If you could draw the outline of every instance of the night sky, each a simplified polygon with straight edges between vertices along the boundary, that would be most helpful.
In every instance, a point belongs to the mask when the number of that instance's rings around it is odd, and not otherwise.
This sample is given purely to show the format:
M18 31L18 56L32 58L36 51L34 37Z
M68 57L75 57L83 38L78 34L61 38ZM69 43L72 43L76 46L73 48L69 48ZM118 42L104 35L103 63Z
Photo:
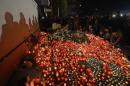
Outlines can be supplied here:
M96 8L100 11L118 11L116 10L123 11L129 11L130 9L130 0L81 0L82 6L82 8L92 10L96 9Z

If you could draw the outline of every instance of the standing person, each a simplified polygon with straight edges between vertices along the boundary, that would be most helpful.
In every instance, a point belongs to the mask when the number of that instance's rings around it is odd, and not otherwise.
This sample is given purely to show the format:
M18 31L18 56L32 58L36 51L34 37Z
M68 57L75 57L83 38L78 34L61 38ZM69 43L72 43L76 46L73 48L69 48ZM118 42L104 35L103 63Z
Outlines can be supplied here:
M90 26L89 24L88 33L93 34L94 32L91 24Z
M102 29L100 29L99 31L99 35L102 39L104 34Z
M90 16L88 22L88 33L94 34L94 28L93 30L94 22L93 16Z
M99 22L97 18L96 17L94 24L93 29L94 27L94 34L97 35L98 35L99 31Z
M111 37L110 30L107 28L105 28L104 31L104 36L103 34L104 39L110 41L110 35Z
M80 19L78 15L76 15L74 21L74 27L76 31L80 29Z
M72 31L76 28L74 28L74 17L72 16L70 16L70 18L68 22L69 28L69 30L73 30Z

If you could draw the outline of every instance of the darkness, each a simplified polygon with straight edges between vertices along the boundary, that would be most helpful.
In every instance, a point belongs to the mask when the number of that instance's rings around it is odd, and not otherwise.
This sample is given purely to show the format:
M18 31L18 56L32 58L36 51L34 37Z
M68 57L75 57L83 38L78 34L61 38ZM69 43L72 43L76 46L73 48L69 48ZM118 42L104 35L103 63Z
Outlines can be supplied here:
M85 11L85 10L88 11L93 11L104 12L108 11L106 12L120 11L129 11L130 10L130 6L129 6L130 4L130 0L81 0L80 4L82 5L81 8L81 9Z
M130 4L130 0L89 0L85 1L87 0L81 0L87 2L88 2L88 6L93 7L95 7L103 9L119 9L126 8L124 7ZM87 5L87 4L86 3L86 5Z

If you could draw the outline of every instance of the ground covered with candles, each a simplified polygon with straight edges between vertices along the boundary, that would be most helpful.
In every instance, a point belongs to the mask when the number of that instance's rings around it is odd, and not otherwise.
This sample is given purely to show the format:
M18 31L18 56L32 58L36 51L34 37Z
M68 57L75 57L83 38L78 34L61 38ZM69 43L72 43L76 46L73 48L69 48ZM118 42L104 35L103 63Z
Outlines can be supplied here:
M38 43L34 46L32 50L28 51L28 54L34 56L36 63L40 68L41 74L37 77L30 80L32 81L27 81L27 84L32 83L36 86L126 86L129 84L130 80L130 63L120 49L115 47L108 42L101 38L97 36L91 35L93 34L88 34L77 32L72 32L75 34L69 34L69 32L64 32L62 35L61 32L54 34L49 34L42 32L39 35Z

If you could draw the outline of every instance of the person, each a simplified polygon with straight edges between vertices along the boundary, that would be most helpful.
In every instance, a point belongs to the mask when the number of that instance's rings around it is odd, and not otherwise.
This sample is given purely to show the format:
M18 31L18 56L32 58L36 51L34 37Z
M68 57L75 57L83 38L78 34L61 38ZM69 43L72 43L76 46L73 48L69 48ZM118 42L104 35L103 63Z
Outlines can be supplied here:
M77 32L80 28L80 20L79 15L76 15L74 19L74 27Z
M94 32L91 24L90 26L89 24L88 33L93 34Z
M94 25L94 20L93 16L90 16L88 22L88 33L93 34L94 34L94 27L93 29Z
M116 32L112 32L112 34L110 38L110 42L114 45L119 47L121 45L123 36L121 32L122 31L118 31Z
M73 30L72 31L76 28L74 28L74 17L72 16L70 16L70 18L68 22L69 28L69 30Z
M104 39L109 41L110 39L110 32L108 28L106 28L104 29L104 33L103 37Z
M100 29L99 22L98 18L96 18L94 24L93 29L94 27L94 34L97 35L98 35L98 33Z
M99 35L102 39L103 37L104 33L103 35L103 30L101 29L100 28Z

